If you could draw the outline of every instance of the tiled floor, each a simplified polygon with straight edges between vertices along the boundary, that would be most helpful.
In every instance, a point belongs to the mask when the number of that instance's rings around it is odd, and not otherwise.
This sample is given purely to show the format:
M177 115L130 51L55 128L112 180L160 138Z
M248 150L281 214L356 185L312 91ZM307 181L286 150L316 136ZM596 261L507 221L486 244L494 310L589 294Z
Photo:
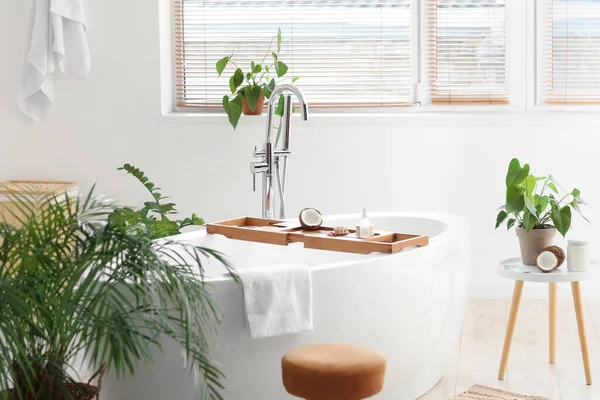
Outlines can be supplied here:
M446 400L463 391L473 384L481 384L530 395L540 395L556 400L600 400L600 301L587 301L585 310L586 324L594 384L590 386L586 386L579 344L576 320L572 301L560 299L558 305L558 311L556 365L548 364L548 318L547 301L522 299L518 316L505 380L499 382L497 375L511 300L470 300L460 342L442 380L429 392L419 400Z

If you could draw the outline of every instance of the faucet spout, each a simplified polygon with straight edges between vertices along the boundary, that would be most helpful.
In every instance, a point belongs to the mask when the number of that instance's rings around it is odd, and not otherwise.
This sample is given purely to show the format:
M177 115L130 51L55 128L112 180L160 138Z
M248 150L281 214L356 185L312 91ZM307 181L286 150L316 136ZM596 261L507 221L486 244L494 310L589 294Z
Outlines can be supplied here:
M273 117L275 104L280 95L286 92L290 92L294 94L298 100L300 104L300 110L303 121L308 121L308 105L302 92L297 86L289 84L283 84L276 87L269 98L268 113L267 129L266 133L265 142L272 142L272 137Z

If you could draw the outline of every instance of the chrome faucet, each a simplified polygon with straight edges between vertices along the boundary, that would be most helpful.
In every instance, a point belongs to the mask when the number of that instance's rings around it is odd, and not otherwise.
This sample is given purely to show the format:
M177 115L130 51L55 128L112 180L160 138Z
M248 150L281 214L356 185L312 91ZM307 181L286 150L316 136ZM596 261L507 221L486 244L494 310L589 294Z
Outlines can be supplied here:
M250 171L253 175L253 189L256 190L256 174L262 174L263 185L262 190L262 217L272 219L286 219L285 198L285 191L287 172L287 158L291 153L289 149L290 139L290 129L292 109L292 97L289 93L284 96L283 113L278 131L276 142L273 144L273 129L274 107L281 94L291 92L296 96L300 104L303 121L308 121L308 106L300 89L292 84L284 84L279 86L272 92L268 103L267 127L265 141L261 150L254 149L253 160L250 164ZM280 138L282 138L281 148L276 149ZM274 197L275 189L277 193L277 202Z

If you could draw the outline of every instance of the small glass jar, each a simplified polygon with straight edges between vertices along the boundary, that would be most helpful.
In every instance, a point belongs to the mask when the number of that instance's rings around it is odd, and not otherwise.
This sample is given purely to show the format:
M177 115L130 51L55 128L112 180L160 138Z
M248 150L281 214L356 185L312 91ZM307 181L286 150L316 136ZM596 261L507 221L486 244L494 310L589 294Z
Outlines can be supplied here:
M584 272L588 271L590 262L589 249L588 243L584 241L579 241L569 240L567 250L567 267L568 271L573 272Z

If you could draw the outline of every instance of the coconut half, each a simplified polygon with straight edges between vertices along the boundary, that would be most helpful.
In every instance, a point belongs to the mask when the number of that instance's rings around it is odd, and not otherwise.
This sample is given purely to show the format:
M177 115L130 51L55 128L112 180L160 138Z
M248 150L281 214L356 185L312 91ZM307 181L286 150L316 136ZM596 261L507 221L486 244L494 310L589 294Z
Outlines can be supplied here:
M565 257L565 253L560 247L556 246L550 246L545 248L540 252L536 258L536 264L542 272L550 272L559 267L564 263Z
M299 220L302 227L306 230L315 230L320 228L323 222L323 218L321 213L317 210L313 208L305 208L300 212L299 216Z

